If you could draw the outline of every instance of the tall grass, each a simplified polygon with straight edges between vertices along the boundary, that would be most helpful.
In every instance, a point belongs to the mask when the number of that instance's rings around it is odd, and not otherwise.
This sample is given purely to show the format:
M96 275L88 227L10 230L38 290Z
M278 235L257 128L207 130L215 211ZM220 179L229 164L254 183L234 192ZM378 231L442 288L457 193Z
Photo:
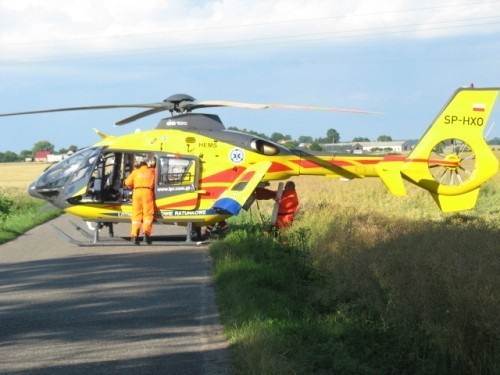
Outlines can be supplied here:
M6 188L0 188L0 244L14 239L28 230L57 216L62 212L52 207L47 207L47 203L29 196L25 190L17 187L10 187Z
M32 197L28 195L27 190L30 183L34 181L50 165L45 163L24 163L0 163L0 244L11 240L30 229L62 213L62 211L57 209L43 201Z
M500 176L496 177L483 187L475 210L458 214L441 214L428 192L409 187L410 196L402 198L391 196L378 180L343 182L304 176L295 180L301 201L301 212L294 226L276 241L261 230L260 217L255 210L232 221L233 230L226 239L213 245L219 304L240 373L257 374L357 373L370 374L404 373L413 374L500 374L500 327L498 317L500 310ZM270 208L269 202L259 202L261 214L267 219Z

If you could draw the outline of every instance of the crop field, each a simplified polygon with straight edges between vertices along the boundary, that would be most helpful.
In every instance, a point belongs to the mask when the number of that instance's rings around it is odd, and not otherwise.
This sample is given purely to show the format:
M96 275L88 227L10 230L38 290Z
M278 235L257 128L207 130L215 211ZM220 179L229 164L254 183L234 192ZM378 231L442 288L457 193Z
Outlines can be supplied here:
M3 188L10 188L27 189L30 183L31 183L51 164L45 163L26 163L0 163L0 186Z
M494 374L500 372L500 333L498 322L500 307L500 174L483 185L475 210L450 214L442 214L429 193L407 183L408 197L393 197L379 179L354 180L347 182L318 177L301 176L294 179L300 200L300 212L292 228L281 236L284 247L269 240L257 230L236 230L213 249L220 305L227 336L233 348L242 373L297 374L324 373L377 374L397 373L420 374ZM271 212L271 202L262 201L238 219L250 226L257 224ZM232 228L240 226L236 220Z

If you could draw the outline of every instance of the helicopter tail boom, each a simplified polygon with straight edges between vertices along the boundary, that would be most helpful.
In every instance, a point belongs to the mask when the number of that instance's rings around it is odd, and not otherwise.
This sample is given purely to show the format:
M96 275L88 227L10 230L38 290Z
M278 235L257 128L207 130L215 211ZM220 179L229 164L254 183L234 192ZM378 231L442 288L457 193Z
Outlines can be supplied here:
M388 157L376 166L377 173L391 192L397 195L405 195L406 191L403 185L403 179L429 191L443 212L451 212L470 209L474 207L478 196L480 186L496 174L498 170L498 160L486 143L483 134L498 95L500 88L487 88L483 89L467 88L461 88L456 91L411 153L407 158L393 157Z

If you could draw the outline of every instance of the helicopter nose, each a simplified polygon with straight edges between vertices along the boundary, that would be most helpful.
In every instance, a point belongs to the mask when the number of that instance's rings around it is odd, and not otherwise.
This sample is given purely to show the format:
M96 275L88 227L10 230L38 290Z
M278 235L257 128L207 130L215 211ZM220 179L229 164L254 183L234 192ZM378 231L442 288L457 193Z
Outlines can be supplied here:
M35 182L33 182L33 184L32 182L28 188L28 194L36 198L41 199L47 199L41 195L37 190L35 184Z

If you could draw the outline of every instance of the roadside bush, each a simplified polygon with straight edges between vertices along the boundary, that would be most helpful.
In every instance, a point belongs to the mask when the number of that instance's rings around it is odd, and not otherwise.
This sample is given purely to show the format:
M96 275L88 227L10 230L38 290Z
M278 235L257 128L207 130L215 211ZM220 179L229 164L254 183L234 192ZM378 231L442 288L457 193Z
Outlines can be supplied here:
M57 209L51 206L50 209L44 209L48 204L45 202L27 195L24 189L11 188L0 190L0 244L15 238L28 230L61 214L62 210Z
M2 220L8 215L12 212L12 208L14 204L14 200L2 194L0 194L0 220Z

